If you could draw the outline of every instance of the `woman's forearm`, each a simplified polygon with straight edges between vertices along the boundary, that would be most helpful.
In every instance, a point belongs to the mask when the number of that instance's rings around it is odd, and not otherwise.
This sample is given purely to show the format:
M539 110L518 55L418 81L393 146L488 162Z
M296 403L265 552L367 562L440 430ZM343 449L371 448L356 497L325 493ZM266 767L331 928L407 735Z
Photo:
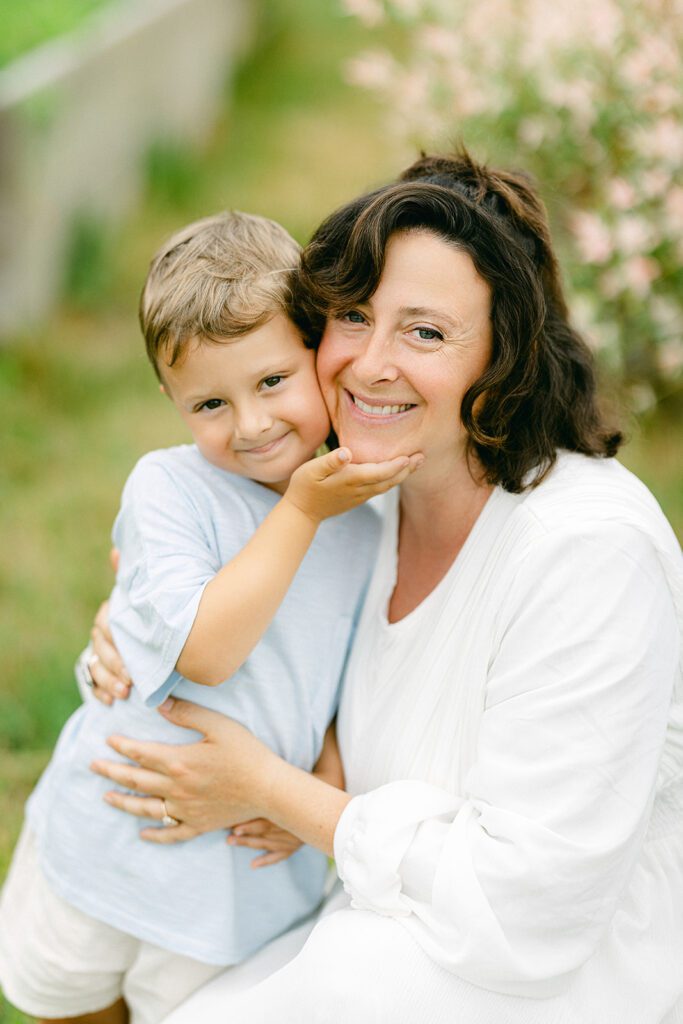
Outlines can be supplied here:
M334 834L341 815L351 798L349 794L313 775L276 758L273 762L265 781L263 797L263 816L297 836L304 842L321 850L329 856L333 853Z

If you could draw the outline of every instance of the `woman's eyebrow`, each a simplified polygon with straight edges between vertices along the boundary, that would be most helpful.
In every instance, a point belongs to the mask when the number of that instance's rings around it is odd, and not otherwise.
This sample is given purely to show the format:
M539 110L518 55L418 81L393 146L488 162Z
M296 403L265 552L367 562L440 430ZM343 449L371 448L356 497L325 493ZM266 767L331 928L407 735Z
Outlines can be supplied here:
M462 327L462 321L454 318L450 315L439 309L416 306L401 306L398 311L401 316L437 318L457 330Z

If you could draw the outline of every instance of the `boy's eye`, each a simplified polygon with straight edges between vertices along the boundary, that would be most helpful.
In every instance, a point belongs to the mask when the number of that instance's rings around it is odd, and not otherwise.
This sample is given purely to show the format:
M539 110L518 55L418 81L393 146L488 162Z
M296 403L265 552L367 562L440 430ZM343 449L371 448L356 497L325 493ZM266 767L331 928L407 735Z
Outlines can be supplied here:
M283 379L283 375L273 375L263 379L262 383L264 387L269 388L273 388L279 384Z
M365 318L361 312L354 310L352 310L345 313L341 318L341 319L345 320L350 323L361 324L365 322Z
M202 403L198 408L200 410L204 409L209 410L213 410L219 408L225 404L223 400L215 398L212 398Z

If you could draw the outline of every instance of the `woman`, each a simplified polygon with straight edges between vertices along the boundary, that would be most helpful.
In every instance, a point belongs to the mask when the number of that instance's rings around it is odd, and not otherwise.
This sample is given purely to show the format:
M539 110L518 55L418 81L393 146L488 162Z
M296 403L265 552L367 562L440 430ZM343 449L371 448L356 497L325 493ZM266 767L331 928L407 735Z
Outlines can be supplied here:
M203 731L204 742L171 749L117 737L111 744L142 767L100 764L103 775L150 796L119 795L121 809L160 820L167 813L184 824L158 834L162 842L261 816L333 855L347 896L337 894L298 955L272 974L301 945L303 928L209 986L172 1015L173 1024L228 1020L241 1010L257 1021L340 1021L653 1024L683 1020L683 913L683 715L680 642L683 601L680 550L656 503L641 484L612 460L621 437L605 427L597 408L590 355L568 319L543 207L524 177L487 170L468 159L425 158L392 184L360 198L325 220L304 254L295 290L303 324L319 345L318 376L338 435L360 461L418 449L426 458L388 510L378 562L350 661L337 725L349 792L341 793L285 764L237 724L178 701L164 712L176 723Z

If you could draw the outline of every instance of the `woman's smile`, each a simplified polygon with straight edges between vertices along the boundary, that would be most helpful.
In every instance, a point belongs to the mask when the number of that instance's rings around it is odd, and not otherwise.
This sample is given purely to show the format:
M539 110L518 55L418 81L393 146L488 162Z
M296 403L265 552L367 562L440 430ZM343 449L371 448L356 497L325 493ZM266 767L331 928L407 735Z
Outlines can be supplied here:
M362 420L369 418L374 421L374 424L381 425L391 422L395 422L397 417L402 417L416 407L415 403L396 403L395 399L388 397L383 399L379 397L369 398L363 398L349 391L344 391L353 412Z

